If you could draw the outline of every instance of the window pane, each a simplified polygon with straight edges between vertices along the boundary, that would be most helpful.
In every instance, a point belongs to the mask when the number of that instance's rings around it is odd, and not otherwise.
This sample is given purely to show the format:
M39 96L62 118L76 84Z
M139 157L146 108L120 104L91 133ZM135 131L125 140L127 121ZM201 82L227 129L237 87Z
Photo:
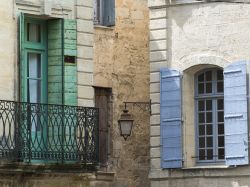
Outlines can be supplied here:
M219 136L218 139L218 146L220 147L224 147L224 136Z
M198 92L199 94L203 94L204 92L204 84L203 83L199 83L198 86Z
M217 110L223 110L224 108L224 103L223 99L218 99L217 102Z
M217 70L217 80L223 80L223 71L221 70Z
M224 159L224 149L218 149L218 158L220 159Z
M205 125L199 125L199 135L205 135Z
M212 83L210 82L211 83L206 83L206 93L212 93Z
M218 112L218 122L224 122L224 112L222 111L220 112Z
M41 42L41 28L39 24L28 23L27 25L28 29L27 36L27 40L31 42Z
M206 115L206 123L212 123L212 112L207 112Z
M205 146L205 138L204 137L200 137L199 140L199 148L204 148Z
M204 80L204 73L202 73L202 74L198 76L198 80L199 82L203 82Z
M208 125L206 126L207 130L206 128L206 134L208 135L212 135L213 132L212 125Z
M199 160L205 160L205 150L199 150Z
M217 82L217 92L224 92L224 86L223 82Z
M40 103L41 101L41 81L39 80L29 80L29 91L28 89L29 97L29 102L36 103Z
M198 101L199 109L199 111L204 111L204 107L205 109L204 105L204 101Z
M212 160L213 158L213 150L212 149L208 149L207 152L207 160Z
M207 71L205 75L206 77L206 81L212 81L212 71Z
M212 109L212 100L206 100L206 111L211 111Z
M204 123L205 121L205 113L199 113L199 123Z
M40 78L41 76L41 56L40 54L32 53L28 53L28 57L29 69L29 77L36 78Z
M219 134L224 134L224 124L219 124L218 127L218 134L221 135Z
M207 142L206 143L207 147L213 147L213 137L207 137Z

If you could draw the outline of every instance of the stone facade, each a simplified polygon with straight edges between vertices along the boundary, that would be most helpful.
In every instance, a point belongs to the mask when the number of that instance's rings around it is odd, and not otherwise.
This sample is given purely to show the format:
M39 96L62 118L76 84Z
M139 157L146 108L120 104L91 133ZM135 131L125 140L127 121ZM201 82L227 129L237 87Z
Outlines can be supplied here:
M149 186L148 174L149 168L149 112L141 111L139 108L128 105L128 110L134 115L134 125L131 137L126 141L119 135L118 120L124 108L123 102L128 101L149 101L149 84L148 43L149 39L148 22L148 14L147 1L143 0L115 0L116 20L114 27L104 27L96 25L94 29L94 85L98 87L112 88L112 98L113 116L111 121L109 130L111 135L109 162L107 166L108 170L116 172L115 186L134 187Z
M201 2L181 1L149 0L148 5L150 9L150 97L152 101L152 115L150 119L151 128L150 135L150 173L151 185L156 187L165 186L173 187L196 186L216 187L223 186L249 186L249 166L231 168L227 168L223 164L219 166L197 166L194 158L195 152L194 99L194 74L198 71L204 68L215 67L224 67L236 61L245 60L250 60L250 54L249 52L250 38L248 34L250 30L249 23L249 4L240 3L216 2ZM184 167L181 169L162 169L160 165L160 82L160 76L159 72L161 67L168 67L176 69L182 72L183 76L183 98L183 117L184 121L183 128L183 145Z

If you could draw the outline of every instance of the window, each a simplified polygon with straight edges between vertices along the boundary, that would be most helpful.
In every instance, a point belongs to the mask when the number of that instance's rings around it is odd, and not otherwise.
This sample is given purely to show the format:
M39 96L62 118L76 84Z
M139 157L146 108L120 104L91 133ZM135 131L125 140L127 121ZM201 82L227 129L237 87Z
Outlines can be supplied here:
M245 61L241 61L230 64L222 70L213 65L206 65L202 66L198 65L183 72L170 68L162 68L160 72L160 124L161 168L172 168L193 167L201 163L221 163L230 166L245 165L249 163L248 148L248 98L247 94L248 90L247 71L249 64ZM197 73L197 69L204 70Z
M207 70L200 73L196 76L196 89L195 87L196 95L196 105L197 133L197 149L198 162L215 162L224 160L224 116L223 81L223 71L218 69L214 69L212 70Z
M115 0L94 0L94 24L98 25L109 26L114 26L115 24Z

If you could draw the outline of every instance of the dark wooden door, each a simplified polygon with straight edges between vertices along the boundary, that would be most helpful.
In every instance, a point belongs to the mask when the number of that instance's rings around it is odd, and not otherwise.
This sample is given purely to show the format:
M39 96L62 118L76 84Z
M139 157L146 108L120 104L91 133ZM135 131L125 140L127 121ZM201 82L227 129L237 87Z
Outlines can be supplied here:
M108 158L109 152L109 129L111 118L112 103L111 102L112 90L109 88L107 88L95 87L95 106L99 108L99 153L99 158L101 166L102 167L106 167L107 165Z

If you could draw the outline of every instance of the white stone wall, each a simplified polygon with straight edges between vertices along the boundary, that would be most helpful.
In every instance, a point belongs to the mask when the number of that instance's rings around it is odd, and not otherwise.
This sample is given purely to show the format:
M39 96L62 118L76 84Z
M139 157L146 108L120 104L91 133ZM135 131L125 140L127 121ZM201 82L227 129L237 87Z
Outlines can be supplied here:
M195 166L195 160L190 157L195 156L194 128L192 128L194 122L193 113L194 109L190 103L193 99L192 90L193 85L192 76L201 66L191 69L187 69L198 64L208 66L215 65L223 68L230 63L241 60L250 60L250 4L216 2L212 3L197 3L191 4L169 5L169 2L164 0L149 0L148 3L150 10L150 94L152 101L151 132L150 142L151 144L150 154L151 158L151 170L149 175L152 186L167 186L171 187L194 186L250 186L250 180L246 181L250 176L250 167L227 168L213 169L189 169ZM160 67L169 67L177 69L183 72L183 102L183 113L184 123L183 127L184 159L184 167L187 169L179 170L162 170L160 166L160 110L159 103L160 99L159 74Z
M38 16L45 19L55 18L76 19L77 21L77 52L78 50L77 58L78 80L78 104L82 106L94 106L94 93L92 85L93 85L93 24L92 20L93 14L92 6L93 8L92 0L79 0L75 1L63 0L12 0L8 1L0 1L0 61L1 65L0 72L0 99L6 100L17 100L19 92L18 73L18 36L19 38L18 29L18 20L20 12Z

